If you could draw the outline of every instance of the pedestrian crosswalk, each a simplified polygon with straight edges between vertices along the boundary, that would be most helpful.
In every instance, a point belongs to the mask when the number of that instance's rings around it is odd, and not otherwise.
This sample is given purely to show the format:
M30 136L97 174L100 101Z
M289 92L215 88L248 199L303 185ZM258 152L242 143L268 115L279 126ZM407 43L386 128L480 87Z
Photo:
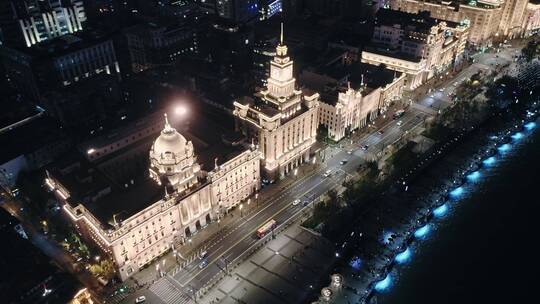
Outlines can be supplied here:
M129 295L126 293L119 293L112 295L107 299L104 302L107 304L115 304L119 303L127 297Z
M195 303L166 277L163 277L148 289L164 302L162 303L171 304L182 304Z

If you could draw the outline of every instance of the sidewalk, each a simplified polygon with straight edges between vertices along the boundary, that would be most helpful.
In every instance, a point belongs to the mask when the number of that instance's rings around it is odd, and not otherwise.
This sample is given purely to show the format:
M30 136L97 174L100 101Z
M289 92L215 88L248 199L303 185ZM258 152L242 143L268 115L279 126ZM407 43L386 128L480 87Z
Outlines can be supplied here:
M281 303L285 302L294 303L301 303L311 293L325 284L326 279L323 275L333 263L335 258L335 251L332 243L301 228L298 224L294 224L262 247L255 253L245 260L205 294L198 302L202 304L231 303Z

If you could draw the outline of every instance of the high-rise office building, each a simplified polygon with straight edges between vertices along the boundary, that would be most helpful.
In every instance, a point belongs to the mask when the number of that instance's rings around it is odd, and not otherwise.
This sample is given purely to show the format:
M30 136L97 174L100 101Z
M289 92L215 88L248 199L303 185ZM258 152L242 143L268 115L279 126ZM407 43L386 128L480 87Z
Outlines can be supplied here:
M83 29L86 18L82 0L2 0L0 6L0 43L10 45L24 45L29 47L43 41L62 36L66 34L78 32Z
M216 14L220 17L228 20L233 22L242 23L249 23L257 20L259 13L259 0L216 0Z

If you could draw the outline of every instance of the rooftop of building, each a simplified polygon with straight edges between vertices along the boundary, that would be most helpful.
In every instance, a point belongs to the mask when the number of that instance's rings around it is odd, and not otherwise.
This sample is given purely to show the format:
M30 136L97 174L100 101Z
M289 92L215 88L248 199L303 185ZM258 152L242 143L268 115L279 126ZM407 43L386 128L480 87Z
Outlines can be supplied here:
M425 2L439 4L443 4L457 9L460 5L471 6L485 8L492 8L500 6L503 2L502 0L476 0L478 1L472 0L422 0Z
M43 109L25 101L23 97L19 95L14 95L12 96L6 96L3 98L2 109L0 116L0 134L14 127L19 124L23 123L27 121L31 118L37 116L44 111Z
M364 51L380 55L398 59L411 62L418 63L422 61L422 57L409 54L402 52L399 50L391 49L387 46L382 44L372 43L365 47Z
M278 101L274 97L270 95L265 95L260 92L258 92L253 95L253 97L245 96L237 100L240 104L249 105L250 109L257 111L268 117L273 117L281 113L277 106ZM300 96L295 93L289 98L299 98L300 102L301 108L300 110L295 112L295 114L286 118L281 117L281 123L283 124L291 120L305 112L309 110L308 108L302 101L305 95L303 94L312 95L309 91L300 90ZM258 118L252 116L252 119L258 123Z
M176 31L186 29L195 29L199 23L204 21L207 16L194 5L186 3L186 6L181 9L174 11L161 8L160 13L165 13L158 16L140 16L140 18L143 22L132 26L126 29L129 32L136 32L140 31L143 32L149 30L163 30L166 32ZM170 8L174 8L176 6L169 6Z
M113 214L117 221L124 220L163 198L165 194L165 187L159 185L149 177L148 171L149 165L149 151L152 144L159 135L159 131L120 149L92 163L86 160L82 152L72 152L70 156L65 158L52 166L51 173L56 178L65 186L72 196L70 203L74 205L83 204L106 228L113 224ZM214 169L215 159L221 164L235 157L245 150L243 144L245 139L234 131L232 117L228 120L221 115L207 111L203 114L193 113L187 129L179 126L177 121L170 122L187 140L193 143L196 157L203 170L208 172ZM203 176L195 190L205 185L206 181Z
M410 13L402 11L389 9L380 9L375 16L375 26L382 25L391 26L398 25L421 32L429 33L430 29L441 22L445 22L448 27L457 27L461 23L445 20L441 20L431 17L431 13L428 11L423 11L416 13Z
M0 130L0 163L8 162L19 156L34 152L45 146L56 143L61 140L66 139L60 125L56 121L46 115L40 109L35 111L31 108L26 111L3 112L2 117L6 117L6 122L1 118L2 126Z
M36 59L50 59L52 57L57 58L101 43L111 39L111 33L101 30L95 30L89 29L86 30L61 36L41 42L30 47L12 47L15 49Z
M439 22L435 19L430 17L430 13L426 11L415 13L409 13L407 12L389 9L381 9L376 13L375 20L375 26L379 26L384 25L389 26L400 25L409 28L413 28L418 31L428 31L434 26Z
M331 65L320 66L307 71L327 77L326 81L322 82L318 81L309 81L309 77L302 75L301 79L304 85L316 91L320 92L322 101L326 103L333 104L337 102L339 92L345 92L349 84L351 88L357 90L361 88L362 80L364 85L362 92L364 96L379 88L385 87L393 82L395 78L400 77L402 73L388 69L382 65L377 66L359 62L348 64L344 64L340 61L334 61Z
M279 114L279 110L276 108L266 103L262 102L261 97L261 96L263 96L258 93L253 97L247 96L243 96L236 101L241 104L249 106L252 109L262 113L268 117L272 117L278 114ZM257 121L258 123L258 119L256 119Z

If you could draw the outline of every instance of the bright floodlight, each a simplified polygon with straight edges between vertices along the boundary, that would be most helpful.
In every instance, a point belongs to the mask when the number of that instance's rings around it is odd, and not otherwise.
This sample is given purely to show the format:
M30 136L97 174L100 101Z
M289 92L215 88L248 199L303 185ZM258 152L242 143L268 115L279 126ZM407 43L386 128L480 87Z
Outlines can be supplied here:
M187 108L185 106L181 105L175 108L175 114L180 115L185 115L187 112Z

